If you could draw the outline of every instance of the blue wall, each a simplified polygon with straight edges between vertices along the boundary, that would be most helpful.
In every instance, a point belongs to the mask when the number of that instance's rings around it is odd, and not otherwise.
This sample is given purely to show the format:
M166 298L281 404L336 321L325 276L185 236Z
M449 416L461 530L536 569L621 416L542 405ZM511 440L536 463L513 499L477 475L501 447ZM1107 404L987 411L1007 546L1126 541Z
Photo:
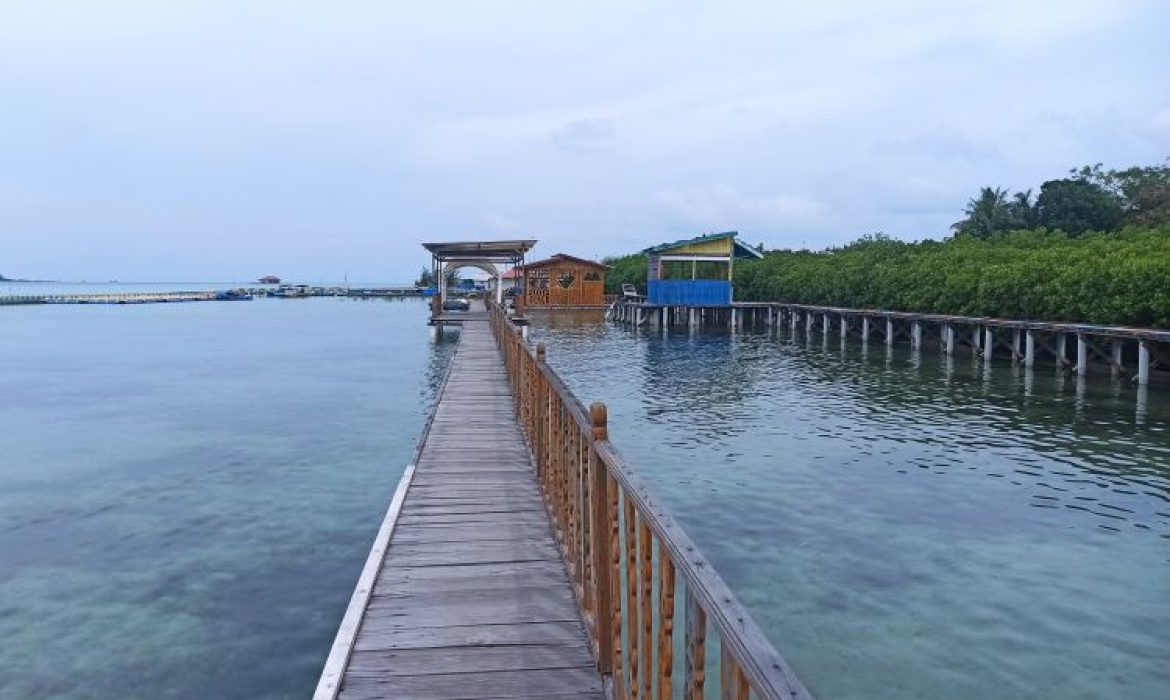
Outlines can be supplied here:
M725 280L650 280L648 284L648 303L658 305L694 305L721 306L730 305L732 298L732 287L730 282Z

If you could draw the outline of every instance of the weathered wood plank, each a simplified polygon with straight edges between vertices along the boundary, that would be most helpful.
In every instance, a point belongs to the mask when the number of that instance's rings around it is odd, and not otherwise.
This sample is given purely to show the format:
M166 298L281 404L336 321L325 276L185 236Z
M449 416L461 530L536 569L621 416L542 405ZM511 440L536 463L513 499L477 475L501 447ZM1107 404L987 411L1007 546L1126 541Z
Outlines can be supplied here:
M422 675L442 673L442 669L458 669L462 672L476 672L590 667L593 662L587 650L579 645L552 644L544 645L512 644L482 648L473 646L365 651L356 652L351 659L349 670L352 675L383 676Z
M527 444L516 418L510 384L486 324L467 321L418 456L409 489L398 511L394 531L362 611L361 624L350 647L339 692L328 698L408 698L414 700L454 700L458 698L561 698L567 700L604 698L603 686L550 523Z
M547 669L511 671L435 674L373 677L367 674L347 676L340 698L409 698L413 700L461 700L469 698L493 699L498 698L605 698L600 677L593 668Z
M565 621L550 621L534 623L497 625L458 625L438 628L421 626L409 628L391 627L374 621L364 626L355 644L354 651L417 648L463 647L467 646L490 647L505 644L516 644L532 646L565 645L576 645L586 649L585 631L578 620Z

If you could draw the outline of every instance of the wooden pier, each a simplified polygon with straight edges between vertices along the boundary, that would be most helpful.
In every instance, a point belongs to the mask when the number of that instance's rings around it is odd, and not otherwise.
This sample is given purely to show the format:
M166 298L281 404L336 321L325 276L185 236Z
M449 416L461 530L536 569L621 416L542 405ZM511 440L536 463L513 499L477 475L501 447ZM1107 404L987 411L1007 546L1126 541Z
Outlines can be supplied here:
M217 291L175 291L173 292L139 292L105 293L52 294L40 295L18 295L0 296L0 305L55 304L123 304L172 303L216 300Z
M406 468L360 577L313 697L317 700L384 698L442 700L473 698L635 699L704 698L705 688L728 700L807 700L811 697L702 554L609 442L605 407L600 403L586 409L545 361L543 346L533 347L500 307L493 304L484 316L463 317L459 345L413 463Z
M615 321L635 327L661 328L718 326L735 330L743 328L772 329L794 335L833 337L888 344L909 344L913 350L935 349L949 357L965 349L989 363L995 359L1008 360L1028 368L1044 362L1083 376L1101 370L1143 386L1157 379L1162 383L1170 382L1170 330L1086 324L932 314L777 303L750 302L716 306L667 306L633 302L618 302L607 312Z
M515 697L604 698L601 678L593 663L588 642L534 476L535 469L515 415L509 383L484 312L463 318L461 337L441 397L416 460L404 478L404 489L381 536L386 548L371 555L378 562L369 597L356 596L350 611L361 611L360 630L337 651L350 647L346 665L332 657L317 698L432 698Z

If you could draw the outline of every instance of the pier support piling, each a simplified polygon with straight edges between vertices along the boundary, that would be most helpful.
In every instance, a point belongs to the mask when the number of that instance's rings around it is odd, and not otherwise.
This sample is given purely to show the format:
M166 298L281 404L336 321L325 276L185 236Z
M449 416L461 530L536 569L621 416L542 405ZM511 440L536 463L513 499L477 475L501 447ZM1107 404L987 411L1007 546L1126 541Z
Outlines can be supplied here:
M1078 333L1076 337L1077 339L1077 357L1076 372L1078 376L1083 376L1087 373L1089 360L1088 356L1089 354L1087 341L1084 335Z
M1035 339L1033 331L1029 329L1025 331L1025 349L1024 358L1025 366L1029 368L1033 367L1035 363Z
M1147 341L1143 339L1138 341L1138 371L1137 380L1139 385L1148 385L1150 377L1150 350Z

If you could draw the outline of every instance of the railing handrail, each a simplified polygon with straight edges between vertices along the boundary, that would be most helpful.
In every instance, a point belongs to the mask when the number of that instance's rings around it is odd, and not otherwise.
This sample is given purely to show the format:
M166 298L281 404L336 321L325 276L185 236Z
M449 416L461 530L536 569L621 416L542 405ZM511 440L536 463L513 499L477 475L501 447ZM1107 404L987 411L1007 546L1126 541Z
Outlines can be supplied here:
M536 371L579 430L579 439L604 467L605 473L616 482L636 513L638 520L648 526L657 539L660 554L665 547L672 570L681 572L689 594L693 594L720 637L724 655L728 654L748 685L762 700L811 700L812 696L682 527L658 500L609 439L604 423L599 434L595 430L596 411L587 408L546 360L542 348L533 348L497 305L489 305L492 327L502 348L507 351L509 342ZM516 393L518 406L524 401L520 394L531 389L523 387L523 368L516 365L505 353L505 363L514 385L522 390ZM545 445L537 445L533 435L527 434L539 468ZM740 691L734 691L724 697L747 699ZM621 590L608 592L616 597L620 608ZM659 684L670 682L668 671L664 681L660 669ZM606 585L583 580L581 586ZM583 501L590 496L574 493L573 497ZM540 439L540 430L546 427L543 423L534 429ZM601 523L617 528L616 515L613 523ZM603 659L598 659L599 667L607 667ZM578 514L586 521L592 518L587 514ZM685 697L694 697L689 687ZM627 529L627 550L631 532ZM622 625L619 613L616 624ZM524 424L526 434L531 426ZM598 523L585 525L596 528Z
M1141 338L1165 341L1170 340L1170 328L1085 323L1074 321L1022 319L992 316L973 316L926 312L903 311L871 307L841 307L777 301L759 302L738 302L734 305L740 308L783 308L816 314L827 313L843 316L860 316L877 317L911 321L916 320L940 323L986 326L1046 332L1089 333L1096 335L1121 338ZM646 305L656 307L686 305L669 303Z

